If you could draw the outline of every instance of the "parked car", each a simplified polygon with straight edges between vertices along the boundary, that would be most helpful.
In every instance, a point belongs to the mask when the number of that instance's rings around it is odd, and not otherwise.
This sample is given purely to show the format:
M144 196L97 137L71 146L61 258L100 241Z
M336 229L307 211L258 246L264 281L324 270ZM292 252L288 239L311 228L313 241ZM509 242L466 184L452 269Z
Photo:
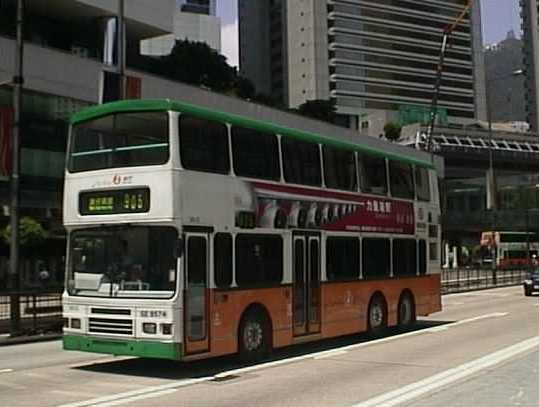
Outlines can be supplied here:
M535 270L529 274L527 278L524 282L523 284L525 296L530 296L535 292L539 292L539 270Z

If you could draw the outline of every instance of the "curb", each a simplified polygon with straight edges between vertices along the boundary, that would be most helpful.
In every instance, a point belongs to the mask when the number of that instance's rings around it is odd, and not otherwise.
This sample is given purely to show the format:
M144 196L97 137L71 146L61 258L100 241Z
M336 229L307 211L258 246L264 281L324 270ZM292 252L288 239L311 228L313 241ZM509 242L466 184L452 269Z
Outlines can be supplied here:
M28 336L8 337L4 339L0 339L0 347L14 345L33 343L57 340L62 338L62 334L58 333L48 334Z

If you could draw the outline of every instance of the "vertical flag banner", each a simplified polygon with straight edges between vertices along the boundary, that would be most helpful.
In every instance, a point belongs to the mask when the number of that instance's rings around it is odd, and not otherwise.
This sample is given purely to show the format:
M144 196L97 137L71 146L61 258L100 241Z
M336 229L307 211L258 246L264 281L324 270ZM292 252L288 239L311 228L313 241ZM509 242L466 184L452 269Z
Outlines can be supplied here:
M12 139L13 117L13 109L10 107L0 107L0 178L8 177L11 175L12 167Z

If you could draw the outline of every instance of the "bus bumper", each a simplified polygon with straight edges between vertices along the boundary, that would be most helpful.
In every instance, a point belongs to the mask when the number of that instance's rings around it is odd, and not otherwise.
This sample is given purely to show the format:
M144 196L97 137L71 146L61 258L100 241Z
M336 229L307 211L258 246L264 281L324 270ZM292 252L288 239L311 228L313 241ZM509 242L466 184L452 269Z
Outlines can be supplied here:
M111 354L117 356L130 356L176 360L181 360L182 356L182 348L180 343L168 343L145 341L99 338L75 335L63 335L63 349L107 354Z

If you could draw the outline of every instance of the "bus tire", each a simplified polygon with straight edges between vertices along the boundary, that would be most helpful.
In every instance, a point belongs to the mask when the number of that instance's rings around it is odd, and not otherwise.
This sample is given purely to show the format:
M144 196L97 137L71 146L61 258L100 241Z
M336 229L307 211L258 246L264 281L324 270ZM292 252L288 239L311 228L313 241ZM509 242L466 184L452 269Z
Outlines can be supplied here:
M398 308L398 324L402 327L406 327L412 325L416 322L416 316L415 303L412 295L409 291L405 291L401 296L399 301Z
M255 307L247 311L242 318L239 328L238 337L240 359L245 362L254 362L259 361L267 357L271 349L271 325L265 312Z
M387 305L385 299L381 293L376 293L371 299L369 304L367 317L368 321L368 331L371 335L375 336L379 336L384 333L387 327Z

